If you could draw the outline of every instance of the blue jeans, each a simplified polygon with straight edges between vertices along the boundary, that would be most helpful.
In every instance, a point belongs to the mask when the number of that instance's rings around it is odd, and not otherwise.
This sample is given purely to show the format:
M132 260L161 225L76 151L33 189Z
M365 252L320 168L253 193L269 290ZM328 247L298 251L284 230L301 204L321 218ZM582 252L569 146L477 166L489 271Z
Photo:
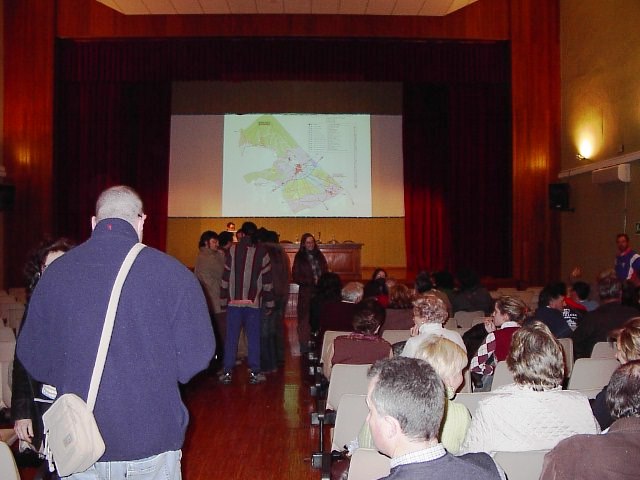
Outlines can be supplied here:
M74 480L123 480L127 479L144 480L181 480L181 460L182 454L181 450L165 452L148 458L132 461L98 462L84 472L74 474L63 478Z
M231 372L235 366L238 343L241 328L243 325L247 336L248 348L248 366L252 372L257 373L261 371L260 364L260 348L261 326L262 310L258 308L245 307L241 307L230 305L227 309L227 329L225 341L224 356L224 373Z

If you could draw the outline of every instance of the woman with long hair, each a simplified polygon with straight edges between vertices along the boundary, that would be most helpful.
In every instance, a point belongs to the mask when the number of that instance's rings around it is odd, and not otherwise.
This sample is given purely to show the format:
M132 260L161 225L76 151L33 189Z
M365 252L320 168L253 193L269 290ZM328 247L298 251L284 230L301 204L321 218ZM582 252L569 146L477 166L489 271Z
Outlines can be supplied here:
M326 259L318 247L315 239L311 233L304 233L301 239L299 251L295 254L292 270L292 276L293 282L299 285L297 312L298 327L297 327L300 346L300 351L304 353L309 352L309 343L311 336L310 311L311 299L315 293L318 282L323 273L328 272L328 265Z
M18 358L14 356L12 379L12 403L11 410L14 423L14 429L20 441L20 452L28 450L32 451L34 456L42 458L41 452L42 448L43 432L42 416L56 395L53 387L37 382L26 371ZM66 237L53 240L45 240L32 252L24 268L24 272L27 285L27 298L29 299L38 282L50 264L72 248L73 244ZM24 318L28 315L25 310Z

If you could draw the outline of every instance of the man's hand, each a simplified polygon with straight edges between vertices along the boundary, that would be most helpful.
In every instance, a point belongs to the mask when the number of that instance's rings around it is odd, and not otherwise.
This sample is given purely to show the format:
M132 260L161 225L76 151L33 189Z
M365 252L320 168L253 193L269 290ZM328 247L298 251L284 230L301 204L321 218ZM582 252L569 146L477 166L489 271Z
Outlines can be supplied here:
M33 436L33 427L31 419L20 419L15 422L14 426L14 430L20 440L25 441L31 443Z

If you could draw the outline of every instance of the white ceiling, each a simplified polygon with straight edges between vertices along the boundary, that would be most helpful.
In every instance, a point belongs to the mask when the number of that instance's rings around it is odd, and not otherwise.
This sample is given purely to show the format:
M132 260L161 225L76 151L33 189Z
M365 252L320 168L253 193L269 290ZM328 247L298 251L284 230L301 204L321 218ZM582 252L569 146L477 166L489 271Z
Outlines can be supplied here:
M333 14L356 15L395 15L418 16L445 16L478 0L95 0L126 15L173 14Z

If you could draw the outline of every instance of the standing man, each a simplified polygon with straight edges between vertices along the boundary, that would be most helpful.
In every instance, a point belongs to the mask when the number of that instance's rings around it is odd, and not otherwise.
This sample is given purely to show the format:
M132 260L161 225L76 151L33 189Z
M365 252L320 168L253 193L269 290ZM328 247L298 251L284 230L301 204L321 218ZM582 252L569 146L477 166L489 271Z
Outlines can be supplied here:
M503 473L487 453L477 453L455 456L447 452L438 438L445 407L445 392L443 382L428 362L418 359L402 357L396 357L391 359L379 360L371 368L368 375L370 379L366 401L369 408L367 420L375 445L381 453L391 457L391 473L386 479L392 480L427 478L448 478L476 480L493 480L504 479Z
M636 272L640 271L640 255L630 248L629 243L629 236L625 233L621 233L617 235L616 240L618 251L615 261L615 270L617 278L622 282L629 280L637 281L638 280Z
M194 271L201 285L206 298L211 320L215 331L217 345L222 345L226 334L225 323L222 317L222 310L220 304L220 289L222 277L224 269L224 254L219 248L219 237L214 231L206 231L201 234L199 245L199 252L195 262ZM220 362L222 358L220 348L218 348L217 356L217 362Z
M148 246L140 252L123 285L110 345L94 411L96 421L106 446L105 454L87 471L66 477L73 479L125 478L131 472L148 472L135 478L148 480L155 479L161 471L166 479L180 479L181 450L188 421L188 414L181 400L179 386L207 367L216 346L202 289L191 272L173 258ZM117 185L102 192L96 204L96 215L91 219L93 231L89 239L50 265L32 294L28 314L17 343L17 354L28 372L36 379L57 388L57 394L74 393L86 400L112 287L123 260L133 245L141 240L146 217L140 197L132 188Z
M263 310L265 315L270 315L274 305L272 287L270 257L264 245L256 243L257 226L252 222L245 222L240 230L243 234L238 243L233 245L226 254L224 271L221 290L221 306L227 309L227 331L224 352L224 372L220 377L220 382L228 386L232 381L232 371L235 364L240 329L243 325L247 335L248 347L249 384L257 384L265 381L266 377L261 373L260 356L261 325Z

